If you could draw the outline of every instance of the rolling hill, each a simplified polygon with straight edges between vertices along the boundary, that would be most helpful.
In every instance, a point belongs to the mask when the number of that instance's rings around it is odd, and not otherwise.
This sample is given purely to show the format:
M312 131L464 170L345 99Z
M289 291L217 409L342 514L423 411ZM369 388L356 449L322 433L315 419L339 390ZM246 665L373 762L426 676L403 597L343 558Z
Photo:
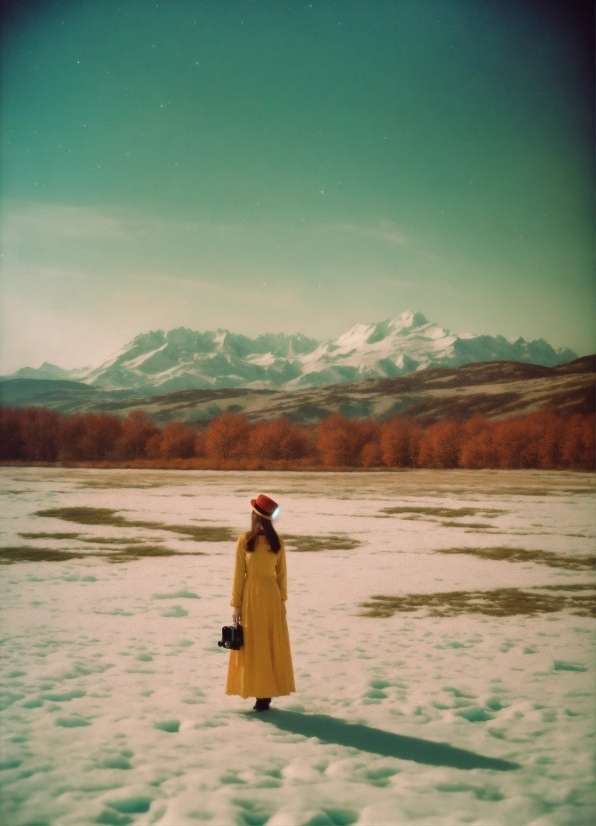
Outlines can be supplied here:
M393 378L372 379L291 390L241 387L210 389L196 389L157 394L126 390L106 390L79 382L45 379L16 378L0 381L0 403L4 406L24 407L37 405L68 413L103 411L122 416L134 409L142 409L160 425L174 419L201 426L225 411L245 414L250 420L268 419L283 415L299 423L316 423L332 413L341 413L349 417L371 417L381 421L399 413L429 423L442 418L467 419L479 413L491 418L507 418L545 409L565 415L594 412L595 356L587 356L565 364L551 367L508 361L487 361L451 368L432 368Z

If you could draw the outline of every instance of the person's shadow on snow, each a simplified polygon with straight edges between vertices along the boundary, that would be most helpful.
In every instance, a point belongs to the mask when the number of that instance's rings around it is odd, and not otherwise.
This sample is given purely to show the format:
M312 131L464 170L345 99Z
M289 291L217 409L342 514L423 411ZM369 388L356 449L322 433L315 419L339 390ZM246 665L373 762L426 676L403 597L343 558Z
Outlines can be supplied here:
M323 742L336 744L378 754L430 765L452 767L460 769L488 769L505 771L520 768L519 764L501 759L488 757L442 743L400 735L364 725L349 723L327 715L317 714L305 714L279 709L272 709L267 713L256 715L259 720L273 725L282 730L307 737L316 737Z

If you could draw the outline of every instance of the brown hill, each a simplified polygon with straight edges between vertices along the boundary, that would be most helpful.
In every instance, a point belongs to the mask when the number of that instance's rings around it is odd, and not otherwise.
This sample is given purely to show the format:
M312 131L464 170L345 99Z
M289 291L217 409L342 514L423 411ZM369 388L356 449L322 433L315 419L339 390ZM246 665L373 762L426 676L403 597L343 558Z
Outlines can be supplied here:
M595 412L595 356L587 356L553 368L514 362L491 362L475 363L456 368L433 368L392 379L375 379L293 391L259 390L240 388L186 391L147 397L138 397L124 391L110 393L76 383L27 380L13 380L0 384L3 405L21 407L35 405L47 407L66 413L104 411L123 416L133 409L142 409L159 423L177 420L200 426L226 411L244 413L250 420L269 419L282 415L301 423L316 423L332 413L341 413L349 417L370 417L381 421L399 413L427 424L445 418L464 420L481 413L490 418L507 418L546 409L565 415Z

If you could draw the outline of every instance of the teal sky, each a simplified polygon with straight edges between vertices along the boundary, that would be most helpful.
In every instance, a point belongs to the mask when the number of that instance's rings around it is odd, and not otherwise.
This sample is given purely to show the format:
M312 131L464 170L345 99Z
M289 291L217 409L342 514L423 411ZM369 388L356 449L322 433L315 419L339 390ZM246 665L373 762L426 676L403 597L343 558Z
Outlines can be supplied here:
M48 360L68 368L98 361L141 331L186 326L202 330L223 327L247 334L298 331L320 338L334 337L355 323L379 321L413 308L451 331L541 338L584 354L596 351L594 279L593 67L589 2L548 3L500 0L216 0L21 2L8 4L3 21L2 94L2 256L0 374Z

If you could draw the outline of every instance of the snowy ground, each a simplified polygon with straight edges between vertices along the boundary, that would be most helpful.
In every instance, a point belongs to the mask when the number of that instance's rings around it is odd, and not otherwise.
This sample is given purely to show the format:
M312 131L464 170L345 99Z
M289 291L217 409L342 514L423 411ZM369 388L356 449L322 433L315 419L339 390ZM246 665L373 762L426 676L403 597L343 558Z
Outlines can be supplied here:
M586 474L534 472L274 473L1 468L0 475L3 636L0 773L1 821L9 826L89 824L287 826L380 826L409 823L541 826L593 824L594 623L585 609L594 592L570 587L594 584L594 479ZM274 701L275 711L257 715L248 701L223 694L228 655L217 646L222 624L228 623L234 537L248 527L249 498L263 491L283 504L277 530L288 538L289 620L297 693ZM370 600L377 596L417 598L420 609L403 614L399 602ZM430 594L464 591L456 609L452 600ZM535 615L511 613L534 599ZM473 613L476 604L493 613ZM470 592L488 591L483 601Z

